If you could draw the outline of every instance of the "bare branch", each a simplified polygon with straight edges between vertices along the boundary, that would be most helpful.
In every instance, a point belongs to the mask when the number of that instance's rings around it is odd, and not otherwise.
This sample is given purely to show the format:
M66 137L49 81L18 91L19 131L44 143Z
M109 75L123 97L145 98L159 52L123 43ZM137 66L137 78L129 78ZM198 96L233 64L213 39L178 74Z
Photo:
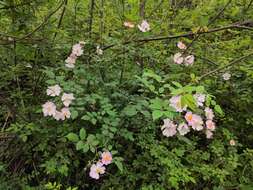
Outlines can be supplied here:
M188 33L171 36L167 36L153 37L141 39L139 39L128 41L123 42L123 45L125 45L136 42L144 42L144 43L148 42L157 41L168 40L180 38L185 37L191 37L195 35L202 34L214 33L217 32L229 29L237 28L241 29L252 30L252 28L250 27L245 27L246 24L253 23L253 21L247 21L243 22L239 22L231 25L215 28L211 29L207 31L201 31L197 33L189 32ZM117 45L113 44L111 45L109 45L103 48L103 50L105 50L113 47Z
M224 70L224 69L236 64L240 63L241 61L251 56L253 56L253 50L252 52L246 55L234 60L228 64L213 70L207 73L206 73L199 77L199 80L203 79L203 78L215 73L220 72L218 71Z

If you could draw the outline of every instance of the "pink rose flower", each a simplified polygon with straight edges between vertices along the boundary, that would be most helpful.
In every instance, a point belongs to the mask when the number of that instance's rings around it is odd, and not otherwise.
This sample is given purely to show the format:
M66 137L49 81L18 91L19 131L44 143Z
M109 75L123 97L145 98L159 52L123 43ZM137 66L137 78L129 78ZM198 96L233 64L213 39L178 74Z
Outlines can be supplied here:
M150 26L149 23L145 20L144 19L140 25L138 25L139 30L142 32L146 32L150 30Z
M190 132L190 130L189 126L185 123L181 123L181 125L180 123L177 129L181 136L182 135L183 136L189 132Z
M177 126L169 119L164 119L163 122L164 120L164 124L161 128L162 132L164 136L169 137L174 136L177 132L176 128Z
M208 130L213 131L215 130L215 123L211 120L207 120L206 122L206 126Z
M187 49L186 45L182 42L180 40L177 44L177 47L182 50L183 50Z
M97 162L97 163L92 165L90 169L89 176L94 179L99 179L100 175L100 174L104 174L105 172L105 168L101 162Z
M175 54L173 58L174 62L177 64L182 64L184 62L184 58L181 53L180 54L179 52Z
M112 161L112 155L108 150L107 152L103 152L101 156L101 160L102 164L107 165L111 163Z
M56 112L56 105L52 102L49 101L44 104L42 106L43 110L42 108L44 116L54 116Z
M188 66L193 64L194 62L194 56L192 55L188 55L190 56L186 56L184 60L185 65Z

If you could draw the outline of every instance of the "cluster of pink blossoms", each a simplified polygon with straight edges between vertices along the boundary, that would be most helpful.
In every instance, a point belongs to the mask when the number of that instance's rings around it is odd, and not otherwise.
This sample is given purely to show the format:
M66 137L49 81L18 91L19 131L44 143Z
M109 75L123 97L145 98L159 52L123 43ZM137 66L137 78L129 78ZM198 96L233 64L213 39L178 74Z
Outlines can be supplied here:
M142 32L146 32L150 31L151 28L150 27L149 23L145 20L143 20L141 24L137 25L138 29ZM128 28L134 28L135 27L134 23L127 21L125 21L123 25Z
M112 160L112 154L108 151L101 153L101 159L95 164L94 164L91 166L89 174L91 178L98 179L99 179L100 175L105 173L105 168L106 170L105 166L111 164Z
M64 106L60 111L57 110L57 106L53 102L49 101L42 105L42 110L45 117L47 116L51 116L58 121L59 120L65 120L66 118L70 118L71 114L69 108L69 106L74 99L75 99L72 93L63 93L61 97L61 100ZM62 90L60 86L59 85L55 85L53 86L49 86L47 90L47 95L54 97L55 97L60 95Z
M194 62L194 56L192 55L184 55L184 53L183 52L179 52L175 54L173 59L175 63L181 65L179 64L183 64L187 66L192 65ZM187 46L182 42L178 42L177 45L177 47L181 50L185 51L187 48Z
M73 45L71 54L69 56L65 61L66 62L65 66L69 68L74 68L75 66L75 65L77 58L83 54L83 48L85 44L85 42L81 41L80 42L74 45Z
M184 135L188 133L192 129L196 131L204 131L206 135L206 138L210 139L213 135L213 130L214 132L216 127L213 120L214 118L214 114L212 109L208 107L204 107L204 104L206 96L203 94L198 93L194 95L194 98L196 102L198 107L202 109L204 113L204 117L202 119L201 115L195 114L188 110L187 111L187 106L182 107L181 101L181 97L180 95L176 96L173 96L170 100L170 106L172 107L178 112L182 113L183 117L183 121L177 125L175 122L169 119L164 119L164 124L161 128L162 132L164 136L169 137L176 135L178 131L180 135Z

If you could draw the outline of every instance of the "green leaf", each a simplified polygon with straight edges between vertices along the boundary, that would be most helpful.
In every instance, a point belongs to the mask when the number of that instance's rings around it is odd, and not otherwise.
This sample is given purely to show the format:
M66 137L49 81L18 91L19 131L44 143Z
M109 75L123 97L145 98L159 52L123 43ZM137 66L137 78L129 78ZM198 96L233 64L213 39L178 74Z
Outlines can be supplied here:
M164 107L163 106L167 105L166 106L168 105L161 99L157 98L150 100L151 103L149 107L152 109L159 109L157 110L161 109L160 110Z
M92 147L93 146L97 146L99 143L99 141L97 140L95 140L91 142Z
M82 128L79 133L80 139L83 140L86 138L86 132L84 128Z
M156 74L151 70L146 70L146 72L144 72L143 76L146 77L152 78L156 80L158 82L162 82L162 78L158 75Z
M135 106L131 105L127 105L129 106L125 107L123 111L126 115L131 117L132 116L136 115L137 114L137 110L136 110Z
M74 110L71 110L71 117L72 119L76 119L78 116L78 111Z
M80 119L88 121L90 120L90 117L87 115L85 115Z
M121 172L123 172L123 165L121 161L117 160L113 163L115 163L117 167L120 171Z
M84 154L85 153L89 151L89 145L86 143L85 143L82 150L83 150Z
M203 93L205 90L204 86L197 86L196 88L196 92L199 93Z
M193 110L197 109L196 108L196 102L192 94L185 94L187 95L183 95L181 99L182 104L182 108L183 107L186 105Z
M166 118L173 119L175 115L175 112L169 111L163 111L163 114Z
M92 134L90 134L87 138L88 143L91 144L91 142L95 140L97 138Z
M83 149L84 145L85 145L83 141L78 141L78 143L76 145L76 150L80 150Z
M47 80L46 83L50 85L53 85L57 83L55 80Z
M176 87L181 88L183 87L181 84L175 81L172 81L172 82Z
M153 111L152 116L154 122L156 120L163 116L163 112L159 110L154 110L156 111Z
M215 105L214 109L216 113L221 114L219 115L224 116L224 113L219 105Z
M54 78L55 76L55 74L50 70L44 70L44 74L45 72L46 74L49 78Z
M69 141L74 142L78 142L79 140L79 138L77 134L73 133L70 133L66 136Z

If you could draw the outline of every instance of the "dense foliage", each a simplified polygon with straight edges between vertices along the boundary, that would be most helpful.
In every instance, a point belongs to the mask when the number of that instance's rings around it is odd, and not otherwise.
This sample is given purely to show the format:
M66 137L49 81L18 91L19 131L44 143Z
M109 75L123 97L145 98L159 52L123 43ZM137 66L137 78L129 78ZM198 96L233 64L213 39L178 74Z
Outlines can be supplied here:
M0 190L37 189L53 190L110 189L131 189L152 190L175 189L195 190L210 189L253 189L253 95L253 0L247 0L104 0L46 0L1 0L0 5L0 124L1 128L0 143Z

